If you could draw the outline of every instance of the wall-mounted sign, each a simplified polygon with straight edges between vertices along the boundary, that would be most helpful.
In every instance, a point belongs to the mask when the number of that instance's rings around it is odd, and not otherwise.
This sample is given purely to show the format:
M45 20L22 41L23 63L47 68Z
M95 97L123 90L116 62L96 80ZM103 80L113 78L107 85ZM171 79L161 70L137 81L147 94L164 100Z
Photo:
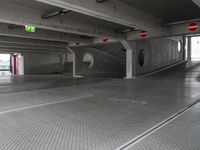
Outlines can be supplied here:
M199 26L197 23L193 22L194 23L190 23L188 26L188 31L191 32L196 32L198 30Z
M30 25L26 25L25 27L25 31L28 32L32 32L32 33L36 32L36 27Z
M140 37L142 38L146 38L148 36L148 32L144 30L141 30L140 33Z

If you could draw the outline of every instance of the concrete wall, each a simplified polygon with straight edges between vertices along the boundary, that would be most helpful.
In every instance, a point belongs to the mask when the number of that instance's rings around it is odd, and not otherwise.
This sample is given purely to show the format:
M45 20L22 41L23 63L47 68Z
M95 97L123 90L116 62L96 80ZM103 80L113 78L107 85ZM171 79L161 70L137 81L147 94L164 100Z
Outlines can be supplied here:
M123 46L118 43L114 44L88 47L78 47L73 49L76 55L76 75L90 76L101 77L118 77L122 78L125 77L126 71L126 53ZM155 71L183 60L183 49L180 53L178 50L178 41L183 39L178 37L173 40L168 38L160 38L141 40L137 41L135 46L130 40L130 44L136 49L136 55L137 59L141 49L144 51L144 65L142 66L140 65L138 60L136 59L137 65L137 75L139 75ZM65 60L60 58L62 57L58 54L50 54L46 53L44 54L28 53L24 55L24 60L25 64L24 69L25 75L36 74L43 74L60 73L64 71L66 73L72 73L72 68L73 64L71 61L67 62L69 58L65 57ZM90 68L91 63L83 61L85 54L90 54L92 57L93 64Z
M18 63L19 69L18 67L19 71L18 74L20 75L24 75L24 56L18 55Z
M59 54L40 53L25 53L24 55L23 53L24 59L24 71L25 75L35 75L44 74L61 73L62 71L61 59L59 55Z
M125 61L126 59L126 54L124 48L121 44L111 44L109 45L105 45L89 47L82 47L74 49L76 56L76 69L77 75L89 76L108 77L125 77L126 67ZM134 41L130 41L130 46L131 44L135 50L136 48L136 57L137 75L140 75L152 72L173 64L174 64L183 60L183 47L181 47L181 51L178 51L178 43L179 41L183 42L183 39L180 37L174 37L173 39L167 38L160 38L140 40L136 41L136 46ZM91 68L89 67L90 63L84 63L83 58L86 53L93 55L94 59L94 64ZM139 63L138 57L141 50L145 51L144 52L144 63L142 67ZM68 63L67 69L72 68L72 63ZM69 70L72 72L72 69Z
M178 37L176 40L174 40L167 38L161 38L141 40L136 42L136 51L137 59L141 49L145 50L144 51L144 65L142 66L140 65L138 59L137 62L137 75L148 73L154 71L155 71L164 67L167 66L174 64L182 60L183 60L183 47L181 47L181 52L178 51L178 38L182 43L182 39Z
M126 72L125 68L126 68L125 52L122 49L124 48L120 45L122 44L113 44L111 45L98 46L88 47L83 47L74 49L74 50L76 54L76 71L77 75L89 76L100 77L118 77L122 78L125 77L125 72ZM90 54L93 56L94 62L93 66L91 68L89 62L83 62L83 58L86 53Z

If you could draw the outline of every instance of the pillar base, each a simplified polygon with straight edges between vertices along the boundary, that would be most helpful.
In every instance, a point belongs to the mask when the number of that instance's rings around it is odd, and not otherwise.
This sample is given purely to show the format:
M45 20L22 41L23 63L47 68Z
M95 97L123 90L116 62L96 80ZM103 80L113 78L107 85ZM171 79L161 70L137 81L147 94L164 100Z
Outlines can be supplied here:
M124 77L125 80L134 79L136 79L136 77Z

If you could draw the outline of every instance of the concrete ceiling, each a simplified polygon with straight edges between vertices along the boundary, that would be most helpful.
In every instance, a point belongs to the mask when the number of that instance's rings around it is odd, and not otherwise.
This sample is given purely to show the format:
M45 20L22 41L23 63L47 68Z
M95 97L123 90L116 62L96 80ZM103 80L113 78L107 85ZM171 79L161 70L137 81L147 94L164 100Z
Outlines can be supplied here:
M149 4L150 0L109 0L102 3L98 3L94 0L72 0L74 1L68 0L0 0L0 36L16 37L23 38L52 41L58 41L67 43L71 46L77 46L77 42L80 46L102 44L102 38L107 37L109 38L108 43L123 40L136 40L141 38L139 35L140 30L147 30L149 33L149 37L155 37L166 36L174 34L187 34L187 25L182 25L175 30L175 31L170 27L163 26L163 20L168 23L169 22L192 19L195 18L200 18L200 8L195 5L191 0L153 0ZM68 13L46 19L42 18L42 16L57 11L64 10L71 10ZM37 28L37 33L28 33L24 31L24 25L28 24L31 24ZM21 25L14 29L7 28L10 24Z
M44 14L46 14L51 13L55 11L61 10L63 9L55 6L54 6L42 3L37 1L31 0L1 0L1 2L7 3L20 6L27 8L28 8L39 11ZM67 19L65 18L66 16L70 19L72 19L74 18L78 20L84 20L86 24L87 23L93 23L95 22L99 24L100 25L106 26L114 29L115 30L123 30L127 29L127 27L114 23L95 18L96 17L91 17L78 13L72 11L72 12L59 16L56 16L56 18L63 19ZM27 13L29 13L28 11Z
M119 0L130 5L136 8L151 14L162 19L166 22L168 23L172 22L188 20L193 19L200 18L200 8L191 1L193 0L150 0Z
M58 9L58 7L53 6L41 3L36 1L28 0L1 0L1 2L4 2L9 3L15 5L20 5L20 6L36 10L45 11L43 12L49 11L53 11Z

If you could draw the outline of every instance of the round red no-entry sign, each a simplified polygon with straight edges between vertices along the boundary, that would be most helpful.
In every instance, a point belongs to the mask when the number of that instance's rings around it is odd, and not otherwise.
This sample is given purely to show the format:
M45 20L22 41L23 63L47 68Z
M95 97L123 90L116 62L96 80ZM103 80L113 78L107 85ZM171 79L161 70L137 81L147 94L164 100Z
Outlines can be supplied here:
M148 36L148 32L144 30L141 30L140 33L141 38L146 38Z
M191 32L196 32L198 30L199 26L197 23L193 22L194 23L190 23L188 27L188 31Z
M102 42L106 43L106 41L107 43L109 39L107 37L103 37L102 40Z

